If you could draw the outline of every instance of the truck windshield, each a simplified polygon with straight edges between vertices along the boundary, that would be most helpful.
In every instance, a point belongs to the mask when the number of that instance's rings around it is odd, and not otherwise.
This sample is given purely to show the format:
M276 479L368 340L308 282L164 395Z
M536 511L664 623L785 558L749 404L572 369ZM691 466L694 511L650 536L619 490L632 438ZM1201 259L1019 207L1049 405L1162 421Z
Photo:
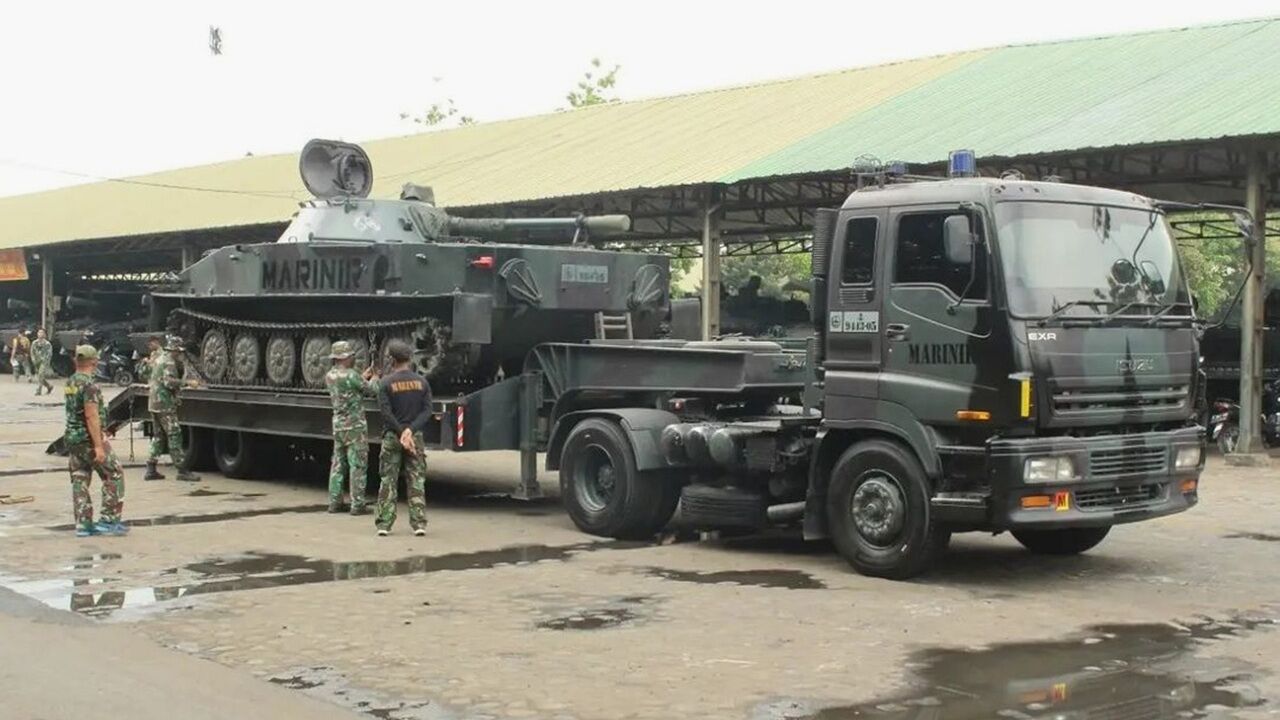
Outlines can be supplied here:
M1163 214L1147 209L1088 204L1020 201L998 203L995 210L998 240L1010 311L1023 318L1154 315L1174 304L1190 303L1176 254Z

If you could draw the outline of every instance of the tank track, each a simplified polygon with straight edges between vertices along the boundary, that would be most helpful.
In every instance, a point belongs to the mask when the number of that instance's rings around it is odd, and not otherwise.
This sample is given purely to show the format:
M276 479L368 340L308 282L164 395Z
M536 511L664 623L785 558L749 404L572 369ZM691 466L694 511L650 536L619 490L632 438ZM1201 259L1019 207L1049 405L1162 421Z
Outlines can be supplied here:
M211 387L226 388L258 387L299 391L324 391L323 376L330 366L329 356L331 343L339 339L351 341L356 350L356 368L369 367L372 358L382 357L387 341L397 338L407 341L414 349L413 367L435 382L450 382L467 374L475 354L473 346L455 346L450 342L451 328L434 317L426 316L405 319L337 322L275 322L244 320L180 308L172 311L167 318L167 331L183 338L188 364L200 379Z

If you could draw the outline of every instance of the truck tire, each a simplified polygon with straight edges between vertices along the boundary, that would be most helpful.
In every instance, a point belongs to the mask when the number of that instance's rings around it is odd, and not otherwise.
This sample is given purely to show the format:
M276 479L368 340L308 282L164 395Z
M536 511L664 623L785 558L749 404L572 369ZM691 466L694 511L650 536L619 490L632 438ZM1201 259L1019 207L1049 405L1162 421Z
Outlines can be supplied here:
M930 489L924 469L912 453L897 443L878 439L859 442L844 452L834 466L827 494L827 510L832 539L839 553L859 574L898 580L911 578L924 572L946 548L950 538L950 531L933 523L930 511Z
M1072 555L1085 552L1098 545L1109 534L1110 526L1087 528L1071 528L1052 530L1016 530L1011 533L1020 544L1033 553L1048 555Z
M214 431L213 444L214 459L219 471L229 478L244 479L256 476L259 472L260 453L256 451L260 444L257 437L253 434L239 431L219 429Z
M680 524L694 529L758 529L766 526L768 501L763 494L737 488L724 488L705 485L688 485L682 489L680 499Z
M182 437L185 455L181 470L190 471L204 471L214 468L213 449L213 431L206 428L200 428L182 424Z
M671 473L637 471L634 452L626 435L617 422L601 418L588 418L576 425L567 438L561 454L560 473L561 498L570 517L578 528L590 534L621 539L641 539L651 537L667 524L673 514L679 495L677 483Z

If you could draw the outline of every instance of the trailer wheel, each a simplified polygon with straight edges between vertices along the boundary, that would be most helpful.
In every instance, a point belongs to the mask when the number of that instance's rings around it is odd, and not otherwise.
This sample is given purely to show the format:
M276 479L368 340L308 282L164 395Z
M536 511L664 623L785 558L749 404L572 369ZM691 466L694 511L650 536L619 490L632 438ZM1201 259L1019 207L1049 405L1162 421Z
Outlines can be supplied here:
M892 579L906 579L922 574L942 552L950 540L950 532L932 523L929 508L929 486L924 470L914 455L896 443L883 440L867 440L856 444L844 452L834 466L827 498L828 519L834 544L844 559L861 574Z
M1052 530L1024 530L1011 532L1017 541L1032 553L1050 555L1072 555L1082 553L1091 549L1101 543L1109 533L1110 526L1091 528L1071 528Z
M213 431L206 428L195 427L188 425L181 425L182 439L185 453L184 462L180 469L188 471L203 471L214 467L213 438Z
M580 423L570 432L562 451L560 467L561 496L569 515L577 527L586 533L623 539L645 538L653 535L669 522L678 500L678 486L669 473L642 473L637 470L633 451L624 432L616 422L599 418L588 418Z
M260 458L257 449L259 445L258 438L251 433L229 430L215 430L213 441L213 454L218 470L228 477L240 479L249 478L258 474L260 468L257 464Z

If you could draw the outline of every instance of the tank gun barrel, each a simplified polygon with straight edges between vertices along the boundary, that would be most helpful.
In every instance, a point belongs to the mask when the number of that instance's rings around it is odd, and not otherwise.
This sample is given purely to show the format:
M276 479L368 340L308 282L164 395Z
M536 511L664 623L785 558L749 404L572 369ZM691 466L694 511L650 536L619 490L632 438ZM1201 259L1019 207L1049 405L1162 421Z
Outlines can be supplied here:
M450 217L448 222L451 235L488 237L516 235L522 233L571 232L575 234L582 232L588 236L603 237L625 233L631 229L630 216L620 215L579 216L571 218L472 218Z

